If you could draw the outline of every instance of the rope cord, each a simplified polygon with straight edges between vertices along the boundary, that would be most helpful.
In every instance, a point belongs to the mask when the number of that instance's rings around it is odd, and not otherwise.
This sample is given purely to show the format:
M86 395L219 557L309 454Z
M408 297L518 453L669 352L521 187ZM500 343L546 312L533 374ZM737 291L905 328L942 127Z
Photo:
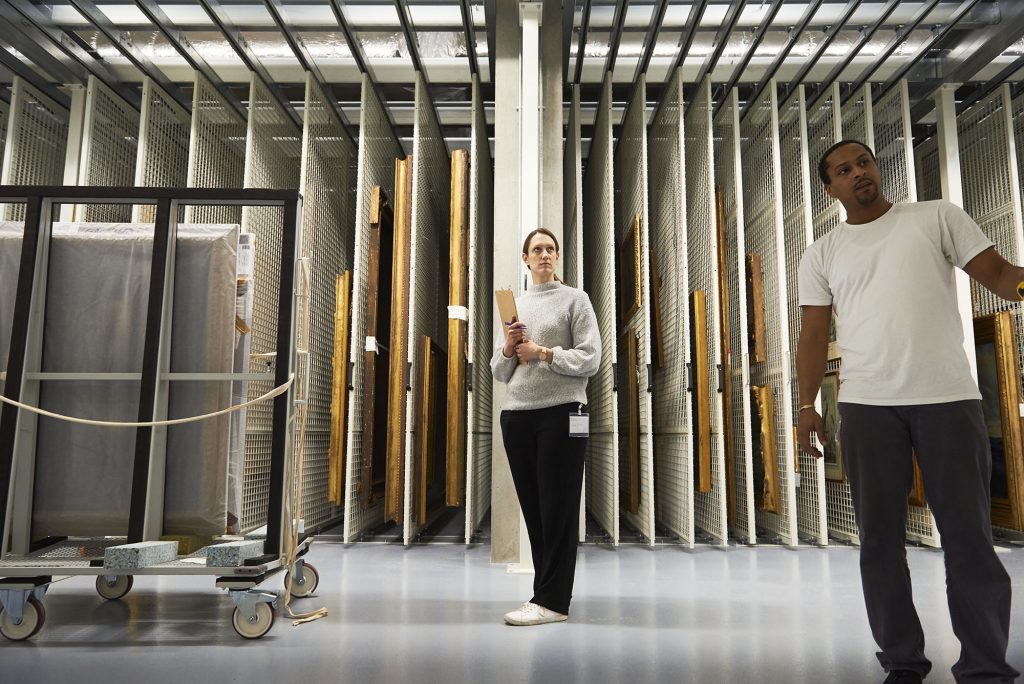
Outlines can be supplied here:
M59 414L40 408L28 405L6 397L0 394L0 401L7 404L50 418L78 424L103 427L152 427L178 425L205 420L241 410L279 396L287 391L294 381L293 373L286 382L257 398L238 405L201 415L183 418L158 421L126 422L92 420Z

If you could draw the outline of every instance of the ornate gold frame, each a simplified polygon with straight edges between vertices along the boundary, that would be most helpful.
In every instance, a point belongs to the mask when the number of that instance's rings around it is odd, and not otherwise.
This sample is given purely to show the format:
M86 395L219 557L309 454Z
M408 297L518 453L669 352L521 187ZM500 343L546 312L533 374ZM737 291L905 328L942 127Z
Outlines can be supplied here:
M721 389L724 419L728 422L732 417L731 359L731 331L729 295L728 240L726 229L724 192L721 186L715 186L716 212L715 218L716 228L716 245L718 272L720 325L721 329L720 341L722 376L724 380ZM731 429L724 429L724 434L727 522L730 528L735 518L735 498L733 486L735 475L735 460L733 452L733 433Z
M755 405L760 426L760 437L761 453L753 456L761 458L765 473L762 490L755 490L755 506L759 510L781 514L781 503L778 479L778 464L775 434L774 405L772 389L770 385L752 385L751 390Z
M764 295L762 263L760 254L748 254L746 260L747 296L749 353L752 363L760 363L766 361L767 357L766 330L764 307Z
M446 494L445 501L448 506L460 506L465 498L467 397L468 321L449 315L448 321L446 467ZM468 305L468 265L469 195L468 158L465 150L453 150L451 162L450 223L449 248L451 266L449 292L449 305L464 308Z

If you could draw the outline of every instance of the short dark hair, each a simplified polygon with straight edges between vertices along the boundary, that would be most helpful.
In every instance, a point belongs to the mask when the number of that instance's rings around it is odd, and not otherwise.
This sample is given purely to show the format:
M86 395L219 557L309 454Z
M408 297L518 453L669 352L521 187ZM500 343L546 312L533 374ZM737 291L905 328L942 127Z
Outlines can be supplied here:
M875 157L873 150L862 141L854 139L846 139L838 142L827 149L822 155L819 161L818 168L819 177L823 184L828 185L832 182L828 173L828 166L827 159L834 151L843 146L850 144L854 144L859 145L865 149L874 161Z

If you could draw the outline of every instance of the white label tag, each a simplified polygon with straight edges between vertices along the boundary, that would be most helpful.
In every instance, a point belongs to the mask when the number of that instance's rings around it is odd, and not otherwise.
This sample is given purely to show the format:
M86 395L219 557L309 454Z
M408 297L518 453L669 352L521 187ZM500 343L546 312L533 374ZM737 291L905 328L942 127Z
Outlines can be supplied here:
M469 322L469 312L467 307L461 306L448 306L448 318L460 320Z
M371 352L378 353L378 350L376 338L372 336L367 336L365 344L365 351Z
M1019 406L1019 411L1020 417L1024 418L1024 403L1020 403Z
M569 415L569 437L588 437L589 433L589 413L573 413Z
M252 277L254 270L254 244L255 236L247 233L243 233L239 235L236 270L238 278Z
M795 487L798 488L801 486L801 473L797 472L796 474L795 472Z

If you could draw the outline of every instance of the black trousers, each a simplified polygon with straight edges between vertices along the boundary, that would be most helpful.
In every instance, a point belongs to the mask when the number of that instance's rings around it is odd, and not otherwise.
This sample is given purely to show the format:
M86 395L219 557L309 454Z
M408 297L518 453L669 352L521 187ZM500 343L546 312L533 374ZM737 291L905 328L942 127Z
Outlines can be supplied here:
M583 478L586 438L569 436L569 415L579 408L578 402L535 410L501 411L501 425L504 445L531 544L535 571L533 603L563 614L568 614L574 579L578 539L579 508Z
M991 461L987 432L980 401L962 401L936 404L905 406L874 406L840 403L840 441L860 535L860 569L868 617L874 638L882 651L877 655L885 670L908 669L926 675L932 666L924 654L924 634L914 605L905 549L907 502L913 479L912 450L916 451L923 480L926 500L933 513L940 534L945 559L948 603L953 629L962 646L960 660L951 668L957 683L1010 682L1019 674L1006 662L1011 596L1010 578L993 550L990 495Z

